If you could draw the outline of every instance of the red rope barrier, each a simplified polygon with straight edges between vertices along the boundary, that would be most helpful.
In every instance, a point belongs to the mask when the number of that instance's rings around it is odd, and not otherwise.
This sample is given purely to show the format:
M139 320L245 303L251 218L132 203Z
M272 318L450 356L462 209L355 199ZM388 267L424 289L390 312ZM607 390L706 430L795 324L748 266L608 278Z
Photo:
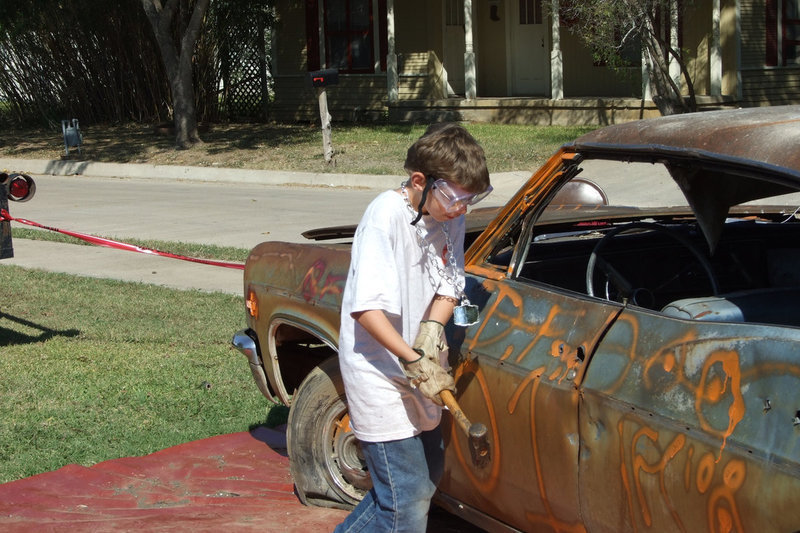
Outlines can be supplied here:
M36 222L25 219L11 217L8 211L4 210L0 210L0 222L7 221L13 221L77 238L95 245L135 252L160 256L192 262L227 268L244 270L244 264L222 261L209 260L182 256L170 253L103 238L81 233L69 231L43 225Z

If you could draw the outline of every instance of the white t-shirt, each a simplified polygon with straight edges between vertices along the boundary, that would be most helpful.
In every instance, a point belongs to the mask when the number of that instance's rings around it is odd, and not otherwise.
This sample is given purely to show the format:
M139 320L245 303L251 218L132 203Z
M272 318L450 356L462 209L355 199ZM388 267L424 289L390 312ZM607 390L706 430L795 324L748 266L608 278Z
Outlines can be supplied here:
M435 428L441 420L441 408L411 387L398 358L380 344L352 318L351 313L372 310L383 310L392 324L410 346L414 344L421 322L426 316L435 293L456 297L455 289L452 285L453 273L444 253L446 240L441 225L447 224L458 268L455 279L463 288L463 247L465 224L463 215L442 224L425 215L417 224L429 245L427 251L420 245L416 228L410 224L414 217L398 191L386 191L374 199L367 208L357 229L352 247L351 262L343 298L339 346L339 362L347 396L352 430L358 439L369 442L382 442L407 438ZM444 351L440 356L444 363L447 355ZM443 278L440 271L446 271L448 278Z

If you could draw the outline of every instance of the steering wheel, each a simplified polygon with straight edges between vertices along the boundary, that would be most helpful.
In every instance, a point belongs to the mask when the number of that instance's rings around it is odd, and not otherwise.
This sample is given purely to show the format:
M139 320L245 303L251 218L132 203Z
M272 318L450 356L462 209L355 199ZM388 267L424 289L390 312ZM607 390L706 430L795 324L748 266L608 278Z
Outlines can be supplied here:
M628 300L639 306L651 308L655 304L654 292L679 276L681 272L677 273L672 277L653 290L643 287L635 287L615 268L601 256L601 252L614 237L621 233L638 229L656 231L669 236L690 251L695 258L702 267L710 283L712 292L715 296L719 292L718 283L709 259L686 237L663 225L647 222L636 222L615 228L606 233L595 246L588 261L586 273L586 291L589 296L595 296L594 277L596 266L600 269L606 277L605 290L605 299L619 301Z

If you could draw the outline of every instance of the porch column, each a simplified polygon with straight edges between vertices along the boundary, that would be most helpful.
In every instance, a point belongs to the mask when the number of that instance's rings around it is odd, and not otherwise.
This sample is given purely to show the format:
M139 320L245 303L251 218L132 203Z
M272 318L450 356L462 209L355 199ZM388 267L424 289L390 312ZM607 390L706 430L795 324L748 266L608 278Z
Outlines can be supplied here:
M395 43L394 5L394 0L387 0L387 36L388 40L387 63L387 84L388 100L391 104L397 102L399 98L397 62L397 57Z
M650 75L650 65L649 63L650 59L646 48L642 47L641 69L642 83L642 99L646 101L648 100L652 100L652 95Z
M552 24L551 28L552 40L552 45L550 61L551 67L551 98L555 100L560 100L564 98L563 83L563 56L560 47L560 28L559 5L559 0L552 0Z
M735 5L735 53L736 83L736 100L740 102L743 98L742 81L742 28L741 23L742 17L740 0L736 0Z
M679 13L678 0L670 0L670 35L668 36L670 47L676 50L680 50L679 45L678 25L679 21ZM668 59L669 71L670 76L674 81L678 87L681 87L681 73L679 63L671 55Z
M721 20L721 13L720 0L713 0L712 13L712 41L710 53L710 92L711 96L720 96L722 92L721 88L722 80L722 62L720 30Z
M464 17L465 39L464 69L465 75L465 96L466 100L473 100L477 97L476 76L476 65L474 48L473 43L473 33L472 29L473 15L473 9L472 0L464 0Z

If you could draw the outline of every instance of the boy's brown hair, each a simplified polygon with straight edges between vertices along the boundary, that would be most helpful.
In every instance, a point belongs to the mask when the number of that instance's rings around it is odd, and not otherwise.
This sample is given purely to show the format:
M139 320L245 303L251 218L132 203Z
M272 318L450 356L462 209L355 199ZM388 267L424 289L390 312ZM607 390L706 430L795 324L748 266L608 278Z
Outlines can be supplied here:
M459 124L451 123L438 123L428 127L425 132L408 150L404 168L408 173L419 172L437 179L444 179L457 185L470 192L479 193L487 189L490 184L489 174L483 149L467 130Z

